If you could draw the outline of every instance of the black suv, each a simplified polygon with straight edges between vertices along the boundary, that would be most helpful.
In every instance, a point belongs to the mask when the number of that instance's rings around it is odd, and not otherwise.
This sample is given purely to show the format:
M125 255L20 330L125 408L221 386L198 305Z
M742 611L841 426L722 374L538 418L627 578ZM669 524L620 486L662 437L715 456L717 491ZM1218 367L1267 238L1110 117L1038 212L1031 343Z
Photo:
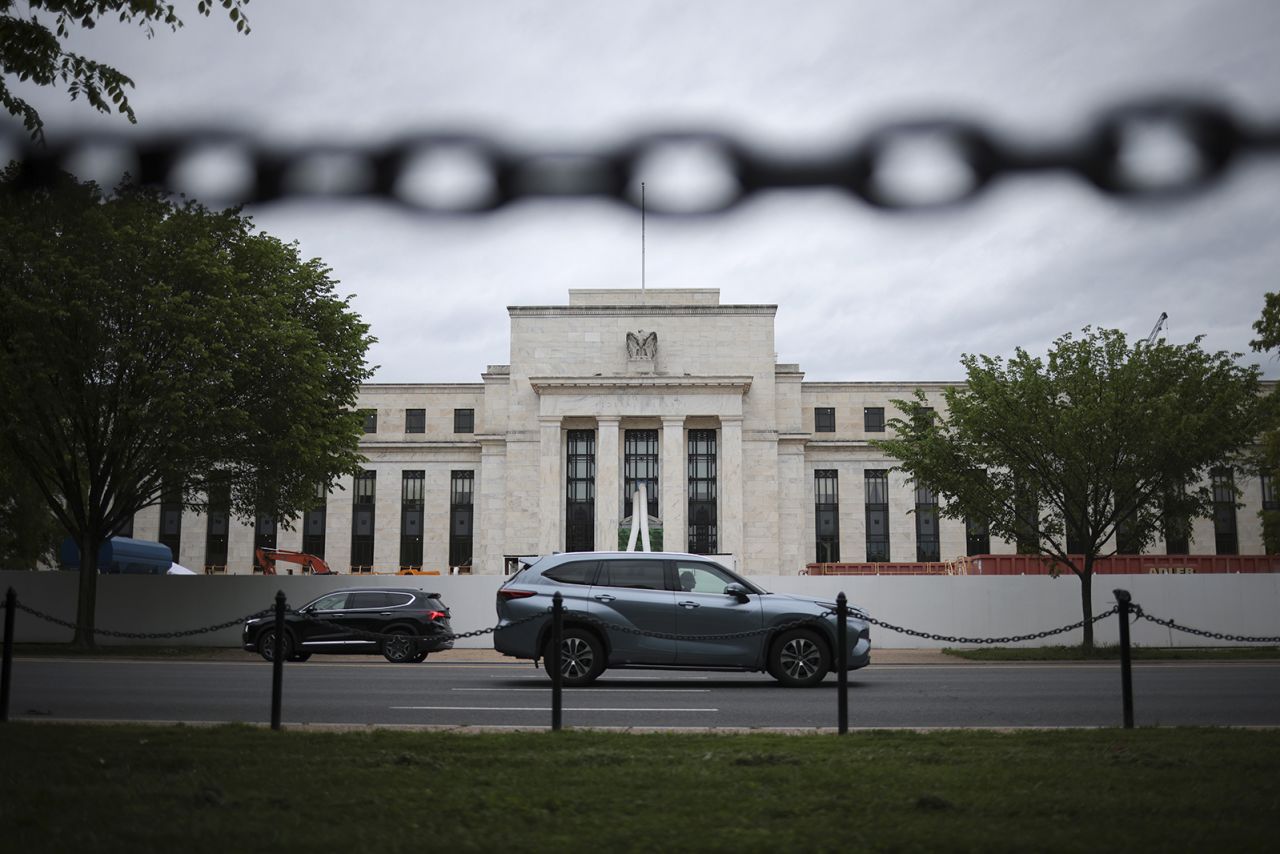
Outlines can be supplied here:
M380 653L392 663L421 662L430 653L452 648L454 642L438 638L452 634L448 611L439 594L404 588L352 588L332 591L285 615L284 656L288 661L305 661L314 653L343 654L363 654ZM247 620L242 635L243 649L260 654L269 661L274 657L275 616L266 616Z

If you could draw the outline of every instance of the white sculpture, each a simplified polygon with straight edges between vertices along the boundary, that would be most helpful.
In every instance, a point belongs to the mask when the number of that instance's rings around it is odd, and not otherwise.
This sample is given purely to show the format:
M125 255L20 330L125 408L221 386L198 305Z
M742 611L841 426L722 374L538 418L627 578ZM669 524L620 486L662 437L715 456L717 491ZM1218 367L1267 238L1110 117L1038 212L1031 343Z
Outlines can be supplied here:
M634 360L647 360L651 361L656 358L657 344L657 332L646 332L642 329L637 332L627 332L626 339L628 354L628 358Z

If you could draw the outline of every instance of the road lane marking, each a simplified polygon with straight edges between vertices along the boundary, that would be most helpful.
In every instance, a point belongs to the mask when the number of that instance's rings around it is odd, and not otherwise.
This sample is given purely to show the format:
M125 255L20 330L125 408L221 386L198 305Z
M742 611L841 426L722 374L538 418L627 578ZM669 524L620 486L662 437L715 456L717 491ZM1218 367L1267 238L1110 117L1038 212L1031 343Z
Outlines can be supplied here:
M575 693L595 692L614 693L626 692L641 693L710 693L711 689L678 689L613 687L615 688L577 688L567 689ZM531 693L551 690L550 686L542 687L516 688L512 687L502 688L487 688L457 687L451 688L452 691L467 692L498 692L502 691Z
M515 711L538 712L548 712L552 711L551 707L508 707L446 706L390 706L391 710L466 711L495 711L510 712ZM719 708L639 708L605 707L594 708L584 707L563 707L561 711L578 712L643 712L676 713L684 712L697 713L718 712Z

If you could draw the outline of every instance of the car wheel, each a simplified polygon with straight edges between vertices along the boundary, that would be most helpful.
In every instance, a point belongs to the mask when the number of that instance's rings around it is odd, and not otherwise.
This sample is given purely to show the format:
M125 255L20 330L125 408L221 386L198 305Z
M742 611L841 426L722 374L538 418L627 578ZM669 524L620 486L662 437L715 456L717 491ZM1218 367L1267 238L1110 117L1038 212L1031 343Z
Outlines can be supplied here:
M769 659L769 672L786 687L809 687L819 684L824 678L830 667L830 654L825 643L810 630L794 629L780 635L772 646Z
M298 662L305 662L312 656L312 652L298 652L291 655L288 659L289 661Z
M382 653L389 662L396 663L413 663L418 653L415 635L405 628L393 628L387 633L391 636L382 642Z
M428 656L428 652L420 652L411 658L410 661L413 663L420 663L425 660Z
M562 686L567 687L581 687L593 682L604 670L606 664L603 645L595 634L586 630L575 628L563 630L561 644L561 660ZM551 644L549 640L544 655L544 666L551 676Z
M275 635L275 628L265 629L259 636L258 643L258 651L263 658L268 661L274 661ZM294 644L291 635L286 630L282 638L282 650L284 661L292 659Z

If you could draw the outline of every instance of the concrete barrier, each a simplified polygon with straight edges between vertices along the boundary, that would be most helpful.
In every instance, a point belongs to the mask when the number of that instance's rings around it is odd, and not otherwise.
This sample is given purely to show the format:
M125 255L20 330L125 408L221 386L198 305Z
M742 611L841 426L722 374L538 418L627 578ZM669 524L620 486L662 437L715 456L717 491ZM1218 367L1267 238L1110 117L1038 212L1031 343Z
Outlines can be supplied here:
M272 607L276 590L283 590L291 607L297 607L329 590L356 586L409 587L439 592L450 608L455 632L492 627L496 622L494 600L502 576L147 576L103 575L98 584L97 629L159 634L201 628ZM832 599L843 590L852 604L889 623L933 634L976 637L1016 636L1056 628L1080 620L1080 584L1074 577L1016 576L859 576L855 577L751 576L750 580L768 590ZM1114 605L1113 589L1126 588L1147 612L1198 629L1234 635L1280 636L1280 574L1198 575L1098 575L1092 584L1095 614ZM75 620L78 576L72 572L0 572L0 593L13 586L21 604L67 621ZM1139 620L1132 628L1133 643L1149 646L1227 646L1231 643L1198 637ZM241 628L237 626L178 639L135 640L99 636L100 644L238 646ZM14 634L18 642L67 642L72 631L18 611ZM878 648L936 648L955 645L876 628L872 642ZM1110 617L1095 626L1098 643L1117 643L1118 619ZM1020 644L1026 646L1080 643L1078 631ZM458 641L459 648L491 648L491 635Z

